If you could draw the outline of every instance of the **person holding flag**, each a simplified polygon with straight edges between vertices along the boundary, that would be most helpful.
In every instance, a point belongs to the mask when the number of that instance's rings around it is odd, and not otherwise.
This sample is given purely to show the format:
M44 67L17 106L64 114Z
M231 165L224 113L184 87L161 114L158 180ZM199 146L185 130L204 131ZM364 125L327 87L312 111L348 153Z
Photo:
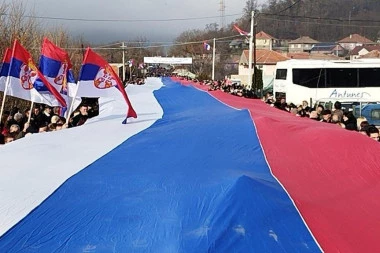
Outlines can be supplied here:
M131 118L129 117L137 118L137 115L125 91L122 83L118 76L114 71L107 61L93 51L88 47L86 50L85 56L83 61L77 86L76 93L74 97L78 96L87 97L110 97L114 96L114 90L115 88L119 90L127 104L128 108L126 118ZM69 116L72 111L72 105L69 111ZM122 123L126 123L125 119Z
M44 75L49 82L65 99L68 104L69 100L69 95L73 95L75 89L76 83L73 74L72 69L72 65L68 54L66 51L52 43L52 42L45 37L43 41L40 60L40 65L39 65L41 73ZM62 110L61 114L67 110L65 106Z
M37 103L41 103L53 106L67 106L65 99L60 94L46 79L42 73L38 69L33 61L31 54L15 39L13 46L12 53L4 90L4 95L0 112L0 118L2 115L7 94L8 95L20 98ZM35 86L37 78L42 82L40 84Z
M130 69L134 64L134 59L130 59L128 62Z

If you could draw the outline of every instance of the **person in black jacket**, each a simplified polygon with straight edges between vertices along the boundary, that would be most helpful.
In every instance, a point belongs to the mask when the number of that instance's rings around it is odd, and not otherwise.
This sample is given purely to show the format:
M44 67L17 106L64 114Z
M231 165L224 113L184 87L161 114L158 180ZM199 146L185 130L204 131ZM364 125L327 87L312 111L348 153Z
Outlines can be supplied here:
M81 104L79 108L79 113L77 114L69 120L69 127L74 127L82 125L86 122L89 117L88 112L88 106L85 104Z
M353 114L352 112L344 112L343 118L343 122L345 125L346 130L357 131L357 120Z

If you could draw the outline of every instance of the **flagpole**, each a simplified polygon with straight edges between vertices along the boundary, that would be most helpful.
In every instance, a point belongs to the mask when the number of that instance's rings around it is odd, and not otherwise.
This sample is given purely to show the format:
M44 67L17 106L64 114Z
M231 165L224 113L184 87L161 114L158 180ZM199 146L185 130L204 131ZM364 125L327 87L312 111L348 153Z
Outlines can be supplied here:
M125 74L126 70L125 65L125 49L124 51L125 45L123 40L122 45L122 51L123 49L122 54L122 65L123 63L122 69L123 73L122 75L123 79L122 81L124 84L125 80Z
M130 74L129 81L132 81L132 74L134 70L133 67L133 63L131 67L130 65Z
M254 11L252 11L251 14L251 25L250 29L249 46L249 55L248 78L248 88L249 90L252 89L252 63L253 45L253 33L254 15Z
M8 89L8 88L10 81L10 76L8 75L6 79L6 82L4 92L2 103L0 113L0 120L1 118L2 117L5 104L6 97Z
M29 124L31 120L31 116L34 105L34 101L31 101L31 104L29 114L27 123Z
M72 101L70 105L69 111L68 111L66 123L69 124L70 116L72 112L76 97L77 97L77 94L79 89L80 81L78 81L76 88L75 93L72 99Z
M214 37L213 42L213 54L212 69L212 79L214 82L215 78L215 60L216 44L216 40Z

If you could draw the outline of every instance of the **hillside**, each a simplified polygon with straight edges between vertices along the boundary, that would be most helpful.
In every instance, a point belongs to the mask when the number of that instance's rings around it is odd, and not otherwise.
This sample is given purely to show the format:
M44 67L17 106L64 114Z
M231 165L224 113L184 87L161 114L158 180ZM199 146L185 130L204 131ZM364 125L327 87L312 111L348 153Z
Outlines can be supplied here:
M336 41L345 37L352 33L357 33L367 37L375 42L380 35L380 19L378 16L380 9L380 1L372 0L270 0L260 9L260 13L258 19L258 31L263 30L277 38L284 39L294 39L303 36L309 36L320 41ZM243 27L249 27L249 15L245 15L243 19ZM245 8L247 14L249 9ZM251 4L247 3L248 8Z

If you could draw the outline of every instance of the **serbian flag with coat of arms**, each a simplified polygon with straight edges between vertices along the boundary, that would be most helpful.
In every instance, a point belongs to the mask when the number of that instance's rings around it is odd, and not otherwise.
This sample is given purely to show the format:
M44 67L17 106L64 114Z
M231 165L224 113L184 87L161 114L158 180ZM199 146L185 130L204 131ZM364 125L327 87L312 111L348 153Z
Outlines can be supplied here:
M42 46L40 61L39 67L41 72L49 82L61 95L68 102L68 95L73 94L75 89L76 83L72 70L72 65L68 53L64 50L54 44L46 38L44 38Z
M211 47L207 42L203 42L203 48L208 51L212 48Z
M59 92L55 89L38 69L33 61L30 53L16 40L15 41L13 47L11 59L8 73L7 90L7 95L13 96L38 103L46 104L52 106L61 106L66 107L66 102ZM38 78L40 80L37 82L36 82Z
M250 33L247 32L241 29L236 25L233 25L234 28L238 31L240 35L246 36L250 36Z
M12 50L9 48L7 48L4 54L0 71L0 91L5 91L5 87L6 81L8 75L11 58L12 54Z
M132 117L137 119L137 115L126 93L123 85L120 79L108 62L89 48L87 48L81 69L80 73L79 80L77 87L77 96L88 97L111 97L115 96L115 87L121 93L128 106L127 118Z

